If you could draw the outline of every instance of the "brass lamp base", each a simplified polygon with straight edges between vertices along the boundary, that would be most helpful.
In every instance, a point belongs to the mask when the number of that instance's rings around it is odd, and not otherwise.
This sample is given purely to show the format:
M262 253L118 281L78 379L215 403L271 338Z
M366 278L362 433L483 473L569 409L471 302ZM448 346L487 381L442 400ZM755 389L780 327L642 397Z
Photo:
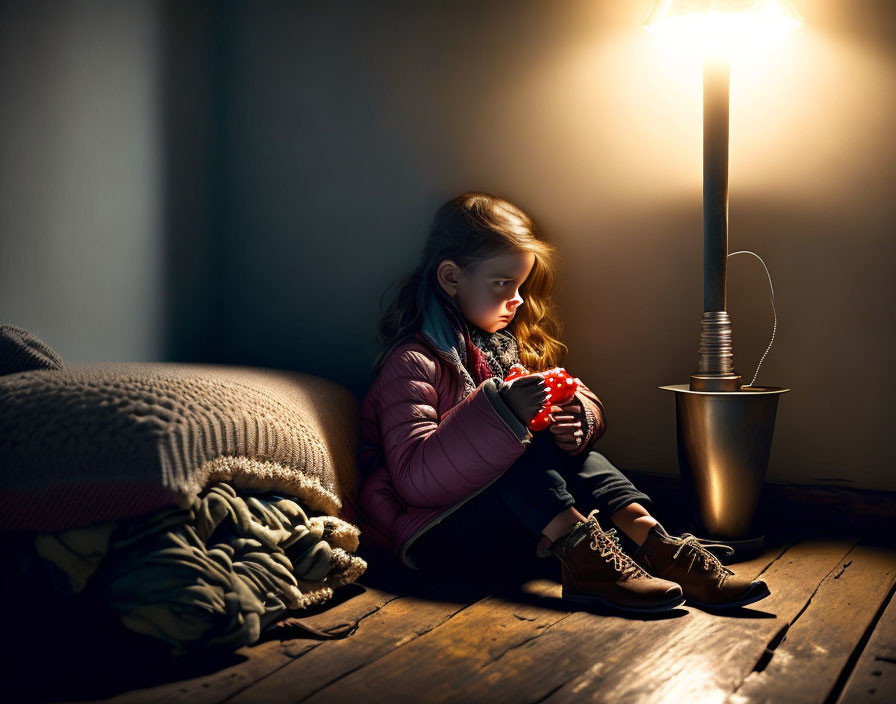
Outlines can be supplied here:
M693 391L685 384L658 387L675 392L679 467L686 490L694 503L708 536L723 539L744 538L751 526L767 470L779 396L791 389L779 387L743 387L738 391Z

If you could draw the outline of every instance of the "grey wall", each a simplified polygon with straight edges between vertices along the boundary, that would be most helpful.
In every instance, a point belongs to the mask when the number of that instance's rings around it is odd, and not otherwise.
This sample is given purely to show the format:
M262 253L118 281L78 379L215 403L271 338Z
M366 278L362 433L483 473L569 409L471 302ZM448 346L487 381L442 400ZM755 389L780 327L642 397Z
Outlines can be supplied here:
M570 353L566 362L607 404L610 429L598 447L622 468L675 474L674 398L659 385L686 383L694 369L701 311L700 64L669 54L638 26L651 2L519 2L174 3L84 6L50 17L6 6L3 19L29 15L29 33L66 37L67 61L49 61L58 50L18 38L15 22L3 21L3 57L2 128L17 124L22 138L6 139L0 194L0 319L32 328L68 359L160 359L255 364L301 370L335 379L361 396L369 383L380 294L417 260L429 220L441 201L468 189L492 190L528 209L563 253L561 303ZM896 7L883 0L794 0L807 24L773 54L735 66L732 81L730 250L750 249L762 255L773 274L779 319L775 341L756 382L792 388L781 400L768 479L896 489L884 440L895 419L889 364L893 358L894 170L896 147L890 137L896 106ZM752 256L730 259L728 307L734 322L735 367L749 382L771 334L772 319L764 270ZM51 120L64 137L48 142L34 123ZM102 157L85 155L98 140ZM108 106L130 110L119 120ZM39 298L21 291L41 286Z
M163 353L162 284L161 169L157 46L159 9L152 2L4 3L0 8L0 136L0 321L24 326L48 342L68 361L155 360Z

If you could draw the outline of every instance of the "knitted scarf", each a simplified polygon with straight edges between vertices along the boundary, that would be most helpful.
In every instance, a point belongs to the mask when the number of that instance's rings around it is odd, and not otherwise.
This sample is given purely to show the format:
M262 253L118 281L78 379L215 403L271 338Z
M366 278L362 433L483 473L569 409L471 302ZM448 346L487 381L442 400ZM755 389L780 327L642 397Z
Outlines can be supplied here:
M463 381L464 398L486 379L495 376L503 380L512 365L520 362L517 340L507 328L491 333L483 330L465 319L453 298L435 283L427 282L418 291L418 309L423 311L423 321L420 332L429 342L448 356L454 363Z

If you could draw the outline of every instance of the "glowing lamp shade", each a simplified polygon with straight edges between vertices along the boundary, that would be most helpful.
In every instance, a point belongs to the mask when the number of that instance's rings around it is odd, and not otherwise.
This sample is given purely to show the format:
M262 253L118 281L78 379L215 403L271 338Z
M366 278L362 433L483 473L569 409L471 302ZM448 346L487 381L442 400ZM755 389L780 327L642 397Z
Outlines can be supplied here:
M661 38L671 40L679 44L708 48L739 50L748 49L752 46L772 43L781 36L802 26L803 20L787 0L656 0L644 24L645 28Z

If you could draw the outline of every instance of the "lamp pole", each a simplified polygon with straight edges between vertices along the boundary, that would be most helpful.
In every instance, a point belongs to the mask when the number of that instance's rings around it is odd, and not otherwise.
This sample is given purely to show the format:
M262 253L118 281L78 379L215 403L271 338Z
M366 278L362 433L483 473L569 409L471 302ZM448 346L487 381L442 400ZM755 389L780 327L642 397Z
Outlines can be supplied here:
M730 60L721 53L704 57L703 70L703 312L698 350L698 371L690 376L690 389L694 391L739 391L741 376L734 373L732 331L730 318L727 312L726 282L728 245L728 174Z

